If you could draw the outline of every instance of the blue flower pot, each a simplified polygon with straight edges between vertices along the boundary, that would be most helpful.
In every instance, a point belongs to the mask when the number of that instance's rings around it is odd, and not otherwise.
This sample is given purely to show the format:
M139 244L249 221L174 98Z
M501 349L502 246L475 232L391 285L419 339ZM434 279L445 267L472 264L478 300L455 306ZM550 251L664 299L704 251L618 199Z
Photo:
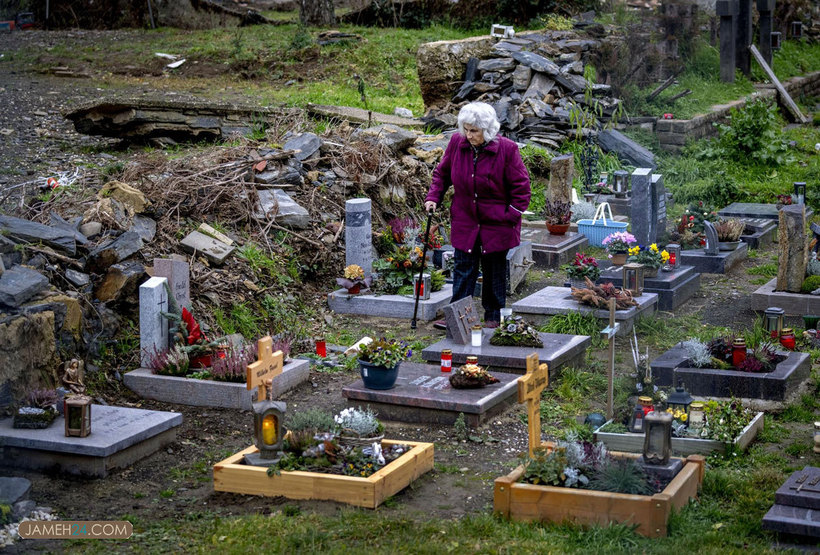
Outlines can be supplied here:
M398 374L399 364L397 364L392 368L377 365L364 361L359 360L360 372L365 387L369 389L380 390L384 390L391 389L394 385L397 379Z

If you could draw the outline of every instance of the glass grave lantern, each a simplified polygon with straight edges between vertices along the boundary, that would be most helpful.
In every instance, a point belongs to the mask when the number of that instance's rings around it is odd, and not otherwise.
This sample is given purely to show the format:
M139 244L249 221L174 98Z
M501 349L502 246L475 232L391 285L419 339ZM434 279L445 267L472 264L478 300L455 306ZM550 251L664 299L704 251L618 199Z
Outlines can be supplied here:
M628 425L628 431L635 433L643 433L644 429L644 412L642 406L639 404L634 407L634 408L630 417Z
M778 307L768 307L764 313L764 326L767 332L769 332L770 338L775 339L779 338L783 325L785 311Z
M670 393L667 398L667 407L673 411L678 410L688 414L690 406L693 400L692 396L685 389L682 383L680 383L673 392Z
M72 395L64 397L65 437L87 437L91 432L91 405L92 399L85 395Z
M796 198L796 204L805 204L806 196L806 182L794 182L794 194Z
M414 276L414 290L420 300L429 300L431 292L431 274L422 274L420 282L418 275Z
M643 458L646 463L658 465L664 465L668 463L670 457L671 445L671 436L673 416L670 413L653 411L645 416L644 421L645 436L643 450Z
M619 196L622 196L627 194L629 186L629 172L622 170L617 170L613 172L614 178L612 188L615 194Z
M782 32L771 32L771 50L780 50L782 47Z
M282 448L282 425L286 407L286 403L264 400L253 404L254 420L254 434L256 446L262 459L275 459Z
M669 258L664 269L668 271L673 271L677 269L681 266L681 246L678 244L667 244L665 249L669 255Z
M705 422L705 404L702 402L693 402L690 406L690 411L688 420L689 428L693 430L701 430Z
M483 333L481 325L474 325L471 329L471 347L481 347L482 343Z
M739 368L745 360L747 356L747 346L744 338L737 338L733 340L732 349L732 363L735 368Z
M792 38L797 39L803 38L802 37L803 24L802 21L792 21L790 25L791 33Z
M623 288L630 291L633 296L641 296L644 284L644 267L642 264L634 263L628 263L623 265L622 270Z
M796 349L796 337L794 332L792 328L785 328L781 331L780 340L780 344L785 348L792 351Z

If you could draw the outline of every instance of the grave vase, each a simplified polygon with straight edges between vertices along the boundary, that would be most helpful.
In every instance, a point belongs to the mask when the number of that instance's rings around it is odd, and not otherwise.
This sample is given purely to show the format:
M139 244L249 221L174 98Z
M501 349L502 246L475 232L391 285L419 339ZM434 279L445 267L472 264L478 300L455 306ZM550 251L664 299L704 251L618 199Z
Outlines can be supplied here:
M365 361L359 360L360 367L360 371L364 386L369 389L380 390L384 390L391 389L395 384L398 375L399 363L392 368L381 366Z
M548 231L551 235L565 235L568 230L569 230L570 224L553 224L547 223L546 227Z
M730 242L718 242L718 249L721 251L732 251L736 250L741 243L741 241L734 241Z
M659 269L660 268L656 268L648 267L648 266L644 268L644 277L647 278L653 278L657 276Z
M617 266L621 266L625 264L627 259L627 252L616 252L611 254L610 259L612 264Z

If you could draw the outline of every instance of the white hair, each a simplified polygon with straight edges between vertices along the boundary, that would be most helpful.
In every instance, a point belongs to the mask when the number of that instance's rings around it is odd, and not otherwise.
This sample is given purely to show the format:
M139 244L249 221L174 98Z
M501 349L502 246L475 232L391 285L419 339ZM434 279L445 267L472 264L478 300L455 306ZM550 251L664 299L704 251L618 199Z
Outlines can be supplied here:
M462 107L458 115L458 131L463 136L465 135L464 124L472 125L482 130L485 142L488 143L494 140L500 128L500 125L494 108L488 104L481 102L472 102Z

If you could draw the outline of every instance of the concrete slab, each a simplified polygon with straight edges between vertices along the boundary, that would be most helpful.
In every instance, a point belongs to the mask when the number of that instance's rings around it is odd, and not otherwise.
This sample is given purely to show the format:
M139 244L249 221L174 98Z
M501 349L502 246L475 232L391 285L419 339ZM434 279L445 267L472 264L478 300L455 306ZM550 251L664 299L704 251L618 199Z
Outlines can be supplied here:
M733 203L728 206L718 211L718 215L722 218L760 218L778 221L779 217L778 214L779 210L775 204L759 203ZM813 209L807 206L806 209L806 216L808 220L813 214Z
M389 295L349 295L345 289L341 289L328 294L328 304L331 310L337 313L367 315L411 320L413 315L415 300L413 296ZM429 321L435 319L437 312L450 302L452 295L452 285L446 284L441 290L431 294L430 299L425 301L419 300L418 307L417 319L421 321Z
M645 278L644 285L644 292L658 294L658 310L669 311L673 310L691 298L700 287L700 274L694 271L694 267L688 266L681 266L671 272L659 271L656 277ZM601 276L597 282L600 283L611 282L618 287L622 287L622 269L607 269L602 271Z
M241 410L251 410L256 398L258 390L248 391L245 383L233 383L153 374L150 369L140 368L125 374L123 379L126 386L141 397L169 403L196 406L230 408ZM284 365L283 372L273 379L272 394L274 399L309 379L310 365L309 360L295 359Z
M594 314L597 318L609 321L609 311L582 305L572 297L569 288L552 286L548 286L527 297L516 302L512 306L513 312L520 314L529 319L543 321L556 314L567 314L571 312L579 312L583 314ZM622 335L629 331L639 315L648 315L655 312L658 301L658 294L645 292L640 296L635 298L639 305L625 310L616 310L616 322L621 324L618 334Z
M521 373L526 373L526 357L534 352L538 354L540 362L549 364L551 374L562 366L573 366L582 363L585 352L591 341L589 336L543 333L538 333L544 345L542 348L505 346L496 346L488 343L495 330L484 328L481 347L472 347L469 343L465 345L455 343L452 339L445 338L423 349L421 355L424 360L431 363L439 363L442 349L451 349L453 353L453 365L464 364L467 356L477 356L479 364L489 369L500 368L505 371Z
M720 251L715 255L708 255L701 249L685 250L681 251L681 263L685 266L693 266L696 273L706 273L721 274L725 273L748 257L748 251L749 245L745 243L741 243L734 251Z
M762 527L767 530L783 533L816 538L820 538L820 511L799 507L788 506L775 504L767 513L763 518Z
M555 269L573 260L576 252L583 251L589 244L588 238L582 234L575 232L568 232L564 235L552 235L545 229L540 229L533 227L522 227L521 234L522 240L532 241L532 253L536 267Z
M500 382L476 389L453 389L449 383L449 373L441 373L439 365L429 365L414 363L401 363L395 387L389 390L372 390L364 387L361 379L343 388L342 393L350 406L368 405L377 413L380 419L419 423L451 424L455 422L459 413L464 413L466 424L475 427L501 412L516 400L518 375L496 372L491 372Z
M196 254L197 253L204 255L210 262L217 264L222 264L227 257L233 252L234 248L223 243L198 231L193 231L183 239L180 243L183 249L187 252Z
M775 291L776 283L776 277L753 292L751 298L751 309L758 311L764 311L770 307L779 307L783 309L786 315L793 316L799 316L811 314L820 314L820 296L808 294L784 292Z
M175 440L177 427L182 423L182 415L178 413L154 411L101 405L91 405L91 434L84 438L64 436L64 417L58 417L50 427L42 430L16 429L12 427L12 418L0 420L0 465L37 470L55 470L70 474L104 478L111 469L127 467Z

